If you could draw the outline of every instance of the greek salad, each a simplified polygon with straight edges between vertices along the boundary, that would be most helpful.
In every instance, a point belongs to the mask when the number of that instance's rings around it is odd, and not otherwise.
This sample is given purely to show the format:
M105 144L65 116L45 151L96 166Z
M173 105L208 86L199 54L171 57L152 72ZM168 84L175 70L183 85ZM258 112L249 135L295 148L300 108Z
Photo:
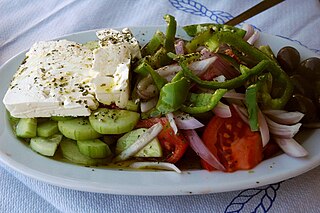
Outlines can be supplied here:
M316 57L301 60L299 52L292 46L283 47L278 53L274 53L269 46L254 46L260 34L252 26L244 24L242 28L214 23L196 24L182 27L190 39L180 38L176 35L177 23L173 16L165 14L164 19L167 25L165 32L158 30L143 47L127 27L121 30L103 29L96 32L97 39L83 44L68 40L44 41L35 43L26 54L26 57L14 75L3 101L8 113L15 135L26 143L33 150L41 155L54 158L60 155L62 160L87 166L106 166L122 168L171 170L179 173L185 168L190 169L194 164L209 171L217 170L227 172L252 169L262 161L283 152L293 157L305 157L309 152L295 139L295 135L303 128L318 128L320 117L320 59Z

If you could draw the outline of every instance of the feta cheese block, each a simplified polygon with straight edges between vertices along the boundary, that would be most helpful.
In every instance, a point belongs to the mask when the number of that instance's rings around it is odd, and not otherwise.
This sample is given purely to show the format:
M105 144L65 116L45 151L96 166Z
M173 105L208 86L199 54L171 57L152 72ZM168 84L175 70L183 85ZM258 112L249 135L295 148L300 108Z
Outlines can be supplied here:
M97 109L100 103L108 105L115 103L120 108L126 107L130 93L130 65L133 59L137 59L141 58L140 48L138 42L127 28L120 31L109 29L98 31L96 34L99 39L99 46L94 48L74 42L65 40L51 41L44 41L34 44L26 54L26 58L17 71L3 100L4 105L13 117L22 118L62 116L89 116L93 110Z
M130 95L129 74L131 60L141 58L141 54L139 44L138 42L127 28L126 28L121 31L111 29L99 30L96 34L99 39L99 43L100 47L94 50L93 72L97 73L96 77L92 80L95 89L97 101L107 105L114 103L119 107L122 108L126 107Z
M98 101L104 104L109 105L113 103L117 106L121 108L125 108L129 99L130 89L129 78L130 62L131 62L129 50L126 48L119 46L111 45L103 47L94 50L94 65L99 64L99 66L94 66L93 69L97 73L95 77L91 81L94 87L95 91L95 95Z
M99 43L101 47L112 45L117 46L128 48L131 56L131 59L140 59L141 57L141 53L139 44L136 38L132 35L131 31L127 28L125 28L120 31L119 31L112 29L105 29L97 31L96 34L99 40Z
M91 114L91 110L98 108L98 103L95 98L93 88L90 82L92 78L91 67L92 69L93 54L91 50L75 42L64 40L40 42L33 45L26 55L25 61L23 62L14 76L9 88L3 100L4 104L11 115L18 118L35 117L66 116L87 116Z

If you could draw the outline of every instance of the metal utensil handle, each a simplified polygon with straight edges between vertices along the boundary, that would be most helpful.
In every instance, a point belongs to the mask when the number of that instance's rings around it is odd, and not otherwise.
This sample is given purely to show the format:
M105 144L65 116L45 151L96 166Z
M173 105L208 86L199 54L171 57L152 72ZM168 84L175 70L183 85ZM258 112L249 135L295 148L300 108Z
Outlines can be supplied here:
M285 0L263 0L263 1L247 10L239 15L228 21L225 24L229 25L234 26L256 15L278 4L284 1Z

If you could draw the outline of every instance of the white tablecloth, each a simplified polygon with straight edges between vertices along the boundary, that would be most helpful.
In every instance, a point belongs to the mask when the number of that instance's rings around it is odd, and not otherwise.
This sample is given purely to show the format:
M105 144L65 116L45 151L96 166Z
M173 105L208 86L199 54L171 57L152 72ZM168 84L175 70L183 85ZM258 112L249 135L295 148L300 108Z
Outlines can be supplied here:
M27 177L0 163L0 212L126 212L228 212L320 212L320 206L319 198L320 192L320 171L319 167L295 178L255 189L206 195L180 196L154 196L156 197L114 195L83 192L56 187ZM27 49L36 41L53 39L62 35L85 30L112 27L164 25L163 15L167 13L174 15L180 25L213 21L221 24L259 2L258 0L197 0L138 0L134 1L124 0L84 0L80 1L74 0L59 1L49 0L44 1L2 0L0 4L0 65L21 51ZM288 0L275 7L247 21L262 31L270 34L274 34L294 40L320 54L320 2L316 0Z

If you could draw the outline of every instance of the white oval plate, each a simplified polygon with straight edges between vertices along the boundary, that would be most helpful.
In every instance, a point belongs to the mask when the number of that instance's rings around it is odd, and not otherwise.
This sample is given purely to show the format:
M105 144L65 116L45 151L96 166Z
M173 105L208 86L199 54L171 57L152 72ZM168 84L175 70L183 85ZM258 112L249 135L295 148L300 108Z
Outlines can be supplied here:
M16 139L11 130L5 108L3 104L0 105L0 117L1 121L0 132L0 160L8 166L25 175L47 183L66 188L85 191L114 194L137 195L176 195L201 194L222 192L245 189L260 186L277 182L302 174L314 168L320 164L320 144L318 140L320 137L320 130L309 131L300 136L299 140L303 141L303 145L309 152L309 156L305 158L293 158L283 154L268 160L265 160L252 170L248 171L238 171L233 173L211 172L200 170L185 171L181 174L169 171L120 171L115 169L97 168L91 168L58 161L37 154L22 142ZM14 57L1 67L0 72L0 99L2 100L13 75L24 58L25 52L23 52ZM302 58L316 56L316 54L295 43L279 37L262 34L258 44L269 44L275 53L282 47L288 45L294 46L300 51ZM134 34L139 40L141 45L150 39L154 32L158 29L164 30L164 27L133 27L132 30ZM95 31L88 31L62 37L67 39L82 43L88 41L96 39L95 35ZM178 29L178 35L186 36L180 28Z

